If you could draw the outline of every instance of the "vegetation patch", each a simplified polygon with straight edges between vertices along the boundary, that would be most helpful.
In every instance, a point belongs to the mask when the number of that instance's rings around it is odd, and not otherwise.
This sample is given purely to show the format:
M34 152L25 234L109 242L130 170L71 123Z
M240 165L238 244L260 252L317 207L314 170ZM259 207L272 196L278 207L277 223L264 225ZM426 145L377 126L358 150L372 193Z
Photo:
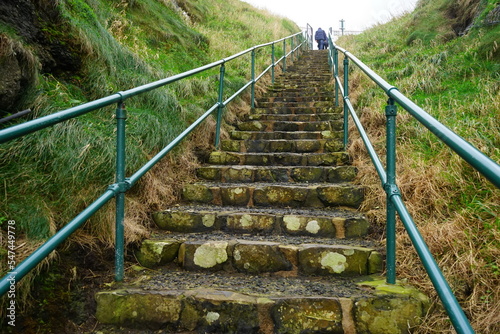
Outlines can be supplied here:
M336 43L351 52L430 114L476 147L496 162L500 161L500 82L498 54L498 38L500 25L490 19L498 8L498 1L419 1L414 12L395 19L387 24L377 26L357 36L344 36ZM499 265L500 191L476 172L400 107L397 118L397 164L398 184L406 204L419 228L476 331L482 333L499 333L500 329L497 315L500 311ZM428 295L433 296L436 312L431 313L418 333L450 333L454 331L416 254L412 251L411 242L403 228L398 226L398 276L407 279ZM352 86L365 90L351 88L351 98L374 145L381 156L385 156L385 117L383 113L387 97L358 70L353 70ZM385 230L385 213L376 209L385 206L385 195L381 190L376 174L368 163L361 140L357 137L355 128L351 127L351 140L350 151L360 172L360 183L368 184L364 207L374 221L379 223L379 231Z

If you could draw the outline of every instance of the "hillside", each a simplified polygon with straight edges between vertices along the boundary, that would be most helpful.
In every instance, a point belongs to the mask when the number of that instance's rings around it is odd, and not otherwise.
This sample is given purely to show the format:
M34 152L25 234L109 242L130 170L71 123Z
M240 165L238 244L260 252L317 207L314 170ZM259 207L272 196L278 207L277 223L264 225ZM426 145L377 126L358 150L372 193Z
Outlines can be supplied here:
M498 37L500 33L500 6L493 0L456 1L446 0L433 1L421 0L414 12L373 28L360 35L340 38L336 43L351 52L434 117L468 141L495 161L500 162L500 50ZM500 191L462 161L426 129L411 118L407 112L399 107L398 120L397 172L399 185L404 199L424 237L472 323L477 333L500 333L500 270ZM455 333L441 307L405 232L399 227L398 246L398 269L399 277L410 281L435 298L436 312L429 317L421 333ZM385 147L385 117L383 112L387 97L359 71L353 70L352 80L355 86L369 88L363 91L352 88L351 98L377 148ZM385 196L373 169L369 164L353 127L351 151L356 158L355 164L360 168L362 182L369 182L371 190L365 205L380 225L380 231L384 229L384 212L375 208L384 207ZM382 148L379 154L384 155Z
M0 88L0 117L26 108L33 111L31 118L45 115L213 62L255 45L287 36L300 30L293 23L252 8L248 4L235 0L223 4L218 1L162 1L150 0L136 1L78 0L61 2L21 0L4 2L0 6L1 72L7 79ZM62 224L113 180L113 129L113 120L108 110L91 114L40 133L31 135L2 147L0 169L4 179L2 192L10 200L1 202L0 217L18 220L18 228L30 238L45 238ZM169 86L166 90L135 99L128 104L129 118L128 132L132 137L128 155L132 163L128 167L132 172L149 156L171 140L204 110L207 103L213 103L217 85L213 72L189 81ZM244 61L232 63L228 71L228 92L234 87L239 87L249 72Z
M215 0L74 0L68 1L36 0L9 0L0 2L0 74L4 79L0 84L0 118L25 109L33 110L29 116L0 125L4 127L58 111L216 61L255 45L279 39L300 31L293 22L258 9L238 0L219 1ZM17 250L17 262L70 220L114 182L115 138L114 108L108 108L1 145L0 154L0 170L1 180L0 223L5 227L8 220L16 221L16 243L23 246ZM127 101L128 121L127 175L129 175L174 138L217 100L218 68L192 79L173 84L164 89ZM131 191L127 200L126 243L134 243L148 235L149 213L177 200L180 181L192 177L192 169L213 142L214 121L210 120L200 131L192 134L192 140L168 158ZM90 274L85 269L106 270L112 267L114 236L114 203L93 218L60 251L61 260L54 256L46 265L52 269L36 281L38 295L31 298L43 300L53 298L56 278L67 277L68 263L73 263L76 278ZM232 61L226 68L226 92L231 93L250 78L248 59ZM257 66L264 60L269 64L270 55L261 53L257 55ZM18 303L29 294L29 289L19 287ZM244 98L233 103L232 109L247 105ZM50 305L40 305L39 314L49 313ZM5 252L1 251L1 265L6 266ZM25 277L25 285L33 284L32 277Z

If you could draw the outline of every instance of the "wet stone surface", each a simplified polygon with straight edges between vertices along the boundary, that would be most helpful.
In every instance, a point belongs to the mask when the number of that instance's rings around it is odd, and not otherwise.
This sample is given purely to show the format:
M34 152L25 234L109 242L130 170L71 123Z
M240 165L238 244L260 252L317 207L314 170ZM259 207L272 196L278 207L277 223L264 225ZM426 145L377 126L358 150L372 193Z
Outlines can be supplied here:
M234 235L226 233L222 231L213 231L209 234L205 233L179 233L161 232L161 231L153 234L150 239L152 240L159 239L166 239L184 241L198 241L202 242L215 241L243 240L248 241L273 242L279 243L285 245L290 245L313 244L319 243L327 245L340 245L361 247L374 248L378 250L382 247L373 241L362 239L345 239L323 238L303 236L277 235L267 235L245 234Z
M334 297L343 297L362 296L373 295L372 289L363 288L355 284L353 280L340 278L331 279L319 277L278 277L274 275L258 275L240 274L234 273L230 274L218 272L217 273L193 272L187 273L179 270L171 269L164 269L161 273L152 277L145 283L141 283L141 288L145 290L183 290L200 288L233 291L244 294L281 297L309 297L313 296Z

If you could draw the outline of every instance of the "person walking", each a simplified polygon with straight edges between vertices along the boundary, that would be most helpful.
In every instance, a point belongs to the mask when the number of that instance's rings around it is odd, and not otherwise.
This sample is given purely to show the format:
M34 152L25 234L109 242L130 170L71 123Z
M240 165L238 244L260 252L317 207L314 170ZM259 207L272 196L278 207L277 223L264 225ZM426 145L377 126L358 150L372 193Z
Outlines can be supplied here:
M315 39L318 44L318 49L321 50L326 49L327 47L327 36L325 31L320 28L319 27L315 34Z

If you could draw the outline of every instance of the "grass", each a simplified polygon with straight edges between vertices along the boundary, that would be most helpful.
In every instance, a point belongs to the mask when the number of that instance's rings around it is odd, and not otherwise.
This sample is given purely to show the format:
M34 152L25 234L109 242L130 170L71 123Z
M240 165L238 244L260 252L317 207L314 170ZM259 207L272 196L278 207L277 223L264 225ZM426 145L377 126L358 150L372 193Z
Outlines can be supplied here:
M350 51L434 117L468 141L495 161L500 162L500 100L498 47L492 41L498 37L500 26L484 24L489 12L499 4L495 1L420 1L415 12L395 19L386 25L379 25L358 36L345 36L336 43ZM500 332L500 289L499 284L500 191L471 168L403 110L399 107L398 122L398 183L407 206L476 331L491 334ZM418 286L434 299L435 311L431 313L417 333L455 333L411 245L409 238L400 225L398 229L398 275ZM367 90L354 90L351 97L372 139L383 156L385 118L383 113L386 97L376 89L360 71L354 71L353 84ZM384 206L385 197L371 167L366 163L366 156L354 162L360 169L360 180L370 185L365 208L383 232L385 224L384 214L375 208ZM475 13L468 20L474 27L462 36L457 36L453 29L461 18L471 16L470 12ZM364 152L359 138L353 137L350 149L354 156Z
M45 37L63 48L73 67L56 66L53 72L42 71L36 50L7 26L0 26L0 43L12 46L13 50L29 59L30 70L36 78L32 83L32 88L17 108L32 108L35 117L46 115L127 89L141 85L216 61L253 46L282 38L300 30L295 24L239 1L188 0L178 1L136 0L129 1L91 0L44 1L40 4L51 12L54 20L42 22L42 31ZM88 205L114 181L115 147L115 129L114 108L108 107L1 145L0 164L1 184L0 217L15 220L17 225L17 243L25 245L19 252L18 262ZM219 68L127 100L127 177L134 172L217 101ZM181 181L193 178L193 169L208 150L212 150L215 122L210 118L184 144L152 170L127 194L126 243L131 245L148 235L149 213L178 200ZM94 216L68 242L83 244L96 251L100 248L112 248L114 244L114 205L109 205ZM225 92L227 98L250 79L249 55L227 63ZM248 93L227 108L230 112L247 107ZM269 51L257 52L257 64L260 69L271 60ZM226 113L228 121L238 113ZM21 288L26 298L30 290ZM32 278L26 277L27 287ZM283 52L278 49L277 58Z

